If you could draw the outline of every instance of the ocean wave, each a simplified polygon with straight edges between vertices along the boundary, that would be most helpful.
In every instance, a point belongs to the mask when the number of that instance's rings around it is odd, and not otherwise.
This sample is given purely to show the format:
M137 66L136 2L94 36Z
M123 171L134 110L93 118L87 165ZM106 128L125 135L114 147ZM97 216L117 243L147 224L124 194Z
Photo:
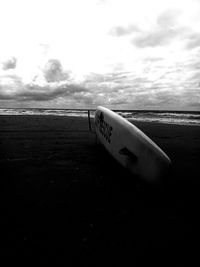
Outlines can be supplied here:
M139 121L154 122L174 124L191 125L200 125L200 112L189 112L161 111L126 111L124 110L122 111L119 110L115 112L127 119L131 121ZM40 115L47 116L51 115L56 116L67 116L84 117L88 117L88 109L52 109L30 108L0 108L0 115ZM95 110L90 110L90 116L94 119Z

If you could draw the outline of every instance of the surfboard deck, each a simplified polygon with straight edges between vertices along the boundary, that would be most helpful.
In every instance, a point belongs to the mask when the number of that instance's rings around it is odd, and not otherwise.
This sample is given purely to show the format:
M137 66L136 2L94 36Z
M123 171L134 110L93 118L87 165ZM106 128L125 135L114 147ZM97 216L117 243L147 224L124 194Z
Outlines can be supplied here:
M147 181L156 181L163 177L171 164L171 161L167 155L146 135L134 125L127 120L116 113L102 106L98 106L95 113L95 117L94 121L96 134L99 141L114 158L123 166L127 169L133 174L138 176Z

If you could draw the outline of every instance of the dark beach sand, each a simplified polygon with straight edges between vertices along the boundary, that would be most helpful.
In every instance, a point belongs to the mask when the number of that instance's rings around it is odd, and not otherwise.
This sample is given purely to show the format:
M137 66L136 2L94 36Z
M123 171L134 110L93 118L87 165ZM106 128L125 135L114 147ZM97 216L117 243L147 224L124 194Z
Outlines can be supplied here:
M39 264L69 265L74 264L89 266L125 266L145 263L149 265L156 263L181 266L187 259L191 262L196 259L199 252L199 241L200 167L200 127L171 125L152 123L134 123L156 142L169 156L173 163L171 171L163 184L155 186L147 184L125 172L108 154L102 147L95 144L95 136L88 131L88 123L86 118L46 116L0 116L0 144L1 220L1 241L4 248L2 252L7 262L24 263L28 266L32 263Z

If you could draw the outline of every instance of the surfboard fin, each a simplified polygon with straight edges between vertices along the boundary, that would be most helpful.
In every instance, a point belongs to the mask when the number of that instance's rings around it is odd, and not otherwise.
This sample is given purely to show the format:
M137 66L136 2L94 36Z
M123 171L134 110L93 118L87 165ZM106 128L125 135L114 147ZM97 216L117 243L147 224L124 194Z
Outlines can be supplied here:
M123 148L119 150L119 154L129 157L132 161L137 161L138 157L126 147Z

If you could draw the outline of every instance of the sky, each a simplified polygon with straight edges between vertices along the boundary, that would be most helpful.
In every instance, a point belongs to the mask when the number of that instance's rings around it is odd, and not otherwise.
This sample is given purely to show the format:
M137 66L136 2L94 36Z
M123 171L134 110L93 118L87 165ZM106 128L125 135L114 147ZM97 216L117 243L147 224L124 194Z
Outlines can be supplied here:
M23 108L27 107L50 108L96 108L99 104L114 109L187 110L200 111L200 0L60 0L0 0L0 107L5 108L14 107Z

